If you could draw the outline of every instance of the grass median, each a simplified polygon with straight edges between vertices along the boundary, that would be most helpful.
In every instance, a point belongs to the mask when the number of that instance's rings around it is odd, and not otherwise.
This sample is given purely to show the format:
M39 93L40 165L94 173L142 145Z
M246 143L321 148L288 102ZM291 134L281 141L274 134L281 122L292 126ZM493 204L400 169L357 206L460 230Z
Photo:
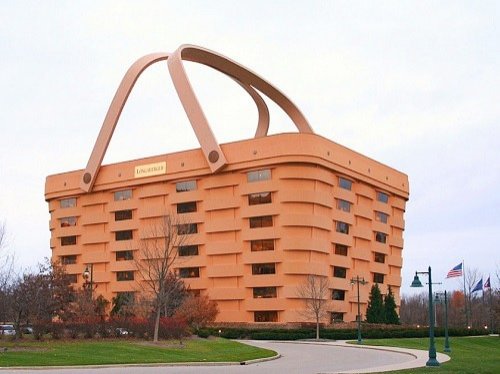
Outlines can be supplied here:
M450 343L452 352L447 354L451 357L450 361L443 363L438 367L434 368L424 368L395 371L389 373L400 373L405 374L412 373L429 373L430 371L441 374L490 373L500 373L500 338L497 336L486 336L484 337L456 337L450 338ZM363 342L365 345L388 346L408 348L415 349L428 350L429 346L429 338L412 338L410 339L368 339ZM443 353L444 343L444 338L436 338L436 347L437 351Z
M31 341L12 342L0 339L0 367L54 366L95 365L130 364L178 363L187 362L239 362L253 359L271 357L275 355L274 351L259 348L220 338L212 339L188 339L181 345L176 341L161 342L157 344L132 340L94 340L56 341L52 340L43 342Z

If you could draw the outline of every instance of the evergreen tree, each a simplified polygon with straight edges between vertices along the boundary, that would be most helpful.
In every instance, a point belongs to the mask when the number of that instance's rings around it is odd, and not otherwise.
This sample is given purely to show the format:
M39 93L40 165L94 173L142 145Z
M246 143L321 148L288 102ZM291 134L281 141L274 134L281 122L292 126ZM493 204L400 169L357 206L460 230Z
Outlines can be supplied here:
M367 310L366 313L366 321L369 323L385 323L385 313L383 299L381 292L376 282L372 287L370 292Z
M400 324L399 316L398 315L396 311L396 306L395 299L390 286L389 285L387 295L385 295L384 300L385 323L390 324Z

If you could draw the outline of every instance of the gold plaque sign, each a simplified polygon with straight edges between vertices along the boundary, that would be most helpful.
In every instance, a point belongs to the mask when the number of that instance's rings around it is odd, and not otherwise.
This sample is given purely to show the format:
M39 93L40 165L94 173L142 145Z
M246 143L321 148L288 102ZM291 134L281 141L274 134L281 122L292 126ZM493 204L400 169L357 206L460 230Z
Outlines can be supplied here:
M134 178L139 178L159 175L166 174L166 162L156 162L158 163L154 163L137 166L135 167Z

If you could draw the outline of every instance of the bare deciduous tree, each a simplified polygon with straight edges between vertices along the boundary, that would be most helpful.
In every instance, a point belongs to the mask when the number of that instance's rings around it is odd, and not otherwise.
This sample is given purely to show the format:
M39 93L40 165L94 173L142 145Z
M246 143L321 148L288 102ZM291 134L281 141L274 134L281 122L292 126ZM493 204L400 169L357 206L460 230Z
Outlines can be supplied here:
M138 284L153 297L152 304L155 316L153 340L157 342L161 314L169 302L172 292L176 288L169 285L176 276L173 270L173 266L178 254L178 247L186 244L188 236L184 235L190 233L190 224L180 219L180 216L171 214L165 214L150 225L141 233L141 237L139 241L139 248L140 256L135 261L136 266L142 277L142 281Z
M319 340L319 327L321 319L327 315L327 311L326 309L328 298L328 292L329 290L327 277L315 275L308 275L304 283L299 285L297 288L297 294L305 303L305 307L301 314L306 318L314 318L316 325L316 339Z
M7 243L7 235L6 226L4 222L0 222L0 292L5 291L7 286L13 275L14 263L14 257L6 251Z

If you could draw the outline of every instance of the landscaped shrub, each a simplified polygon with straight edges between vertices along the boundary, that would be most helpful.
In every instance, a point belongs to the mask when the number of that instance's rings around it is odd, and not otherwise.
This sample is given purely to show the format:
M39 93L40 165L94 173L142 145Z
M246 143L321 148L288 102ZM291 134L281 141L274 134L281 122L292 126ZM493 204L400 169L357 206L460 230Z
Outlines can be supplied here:
M178 317L164 317L160 319L159 332L159 337L163 339L176 339L180 340L184 337L189 335L187 322L183 319Z

